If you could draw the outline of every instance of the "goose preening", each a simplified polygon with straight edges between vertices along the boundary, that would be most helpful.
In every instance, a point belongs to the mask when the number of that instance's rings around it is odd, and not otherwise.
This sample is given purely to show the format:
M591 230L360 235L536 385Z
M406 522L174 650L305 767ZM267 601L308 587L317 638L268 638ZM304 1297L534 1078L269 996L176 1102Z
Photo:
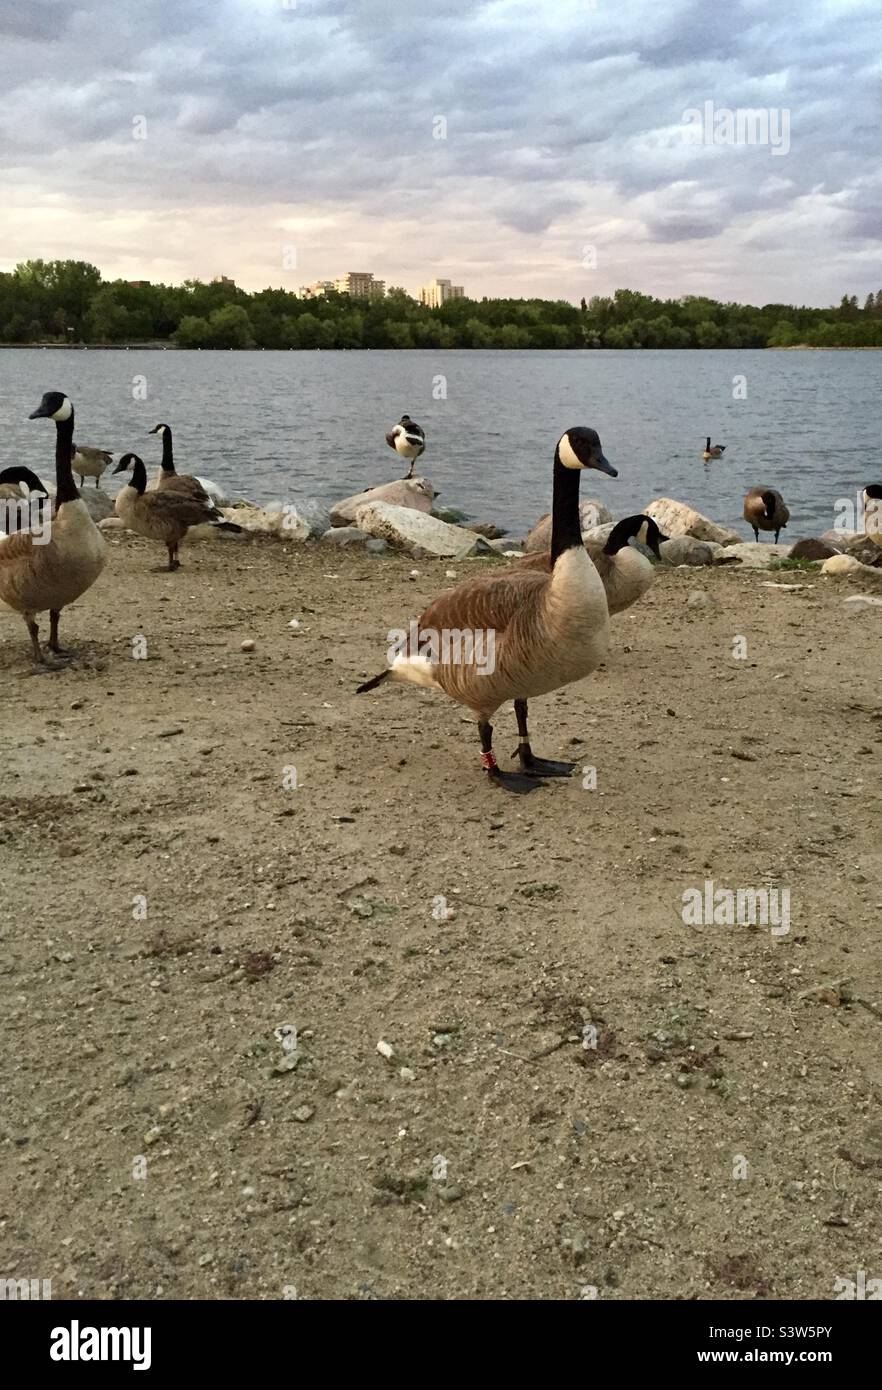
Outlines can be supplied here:
M72 456L72 470L79 476L81 488L86 477L94 477L96 489L99 485L101 476L114 459L112 453L94 447L78 445L72 442L71 446Z
M30 419L49 418L56 423L56 494L50 536L39 535L23 530L0 541L0 598L23 616L29 632L35 660L45 665L46 659L40 647L37 614L48 609L50 613L49 649L58 656L72 655L59 647L58 627L61 610L79 597L94 583L106 562L106 544L78 493L71 468L71 447L74 423L74 409L70 399L60 392L45 392L39 407L31 413Z
M759 530L774 532L774 541L778 542L780 531L786 526L790 513L780 493L774 489L759 487L755 487L745 495L743 513L744 518L752 528L757 542L759 538Z
M583 543L603 583L610 615L618 613L631 606L651 587L655 579L655 567L640 550L630 544L632 539L646 545L653 553L657 560L661 560L660 545L668 539L651 516L639 514L624 519L616 524L605 541L583 537ZM551 551L526 556L519 563L519 569L528 568L543 571L551 570Z
M405 479L412 479L415 460L425 451L425 435L423 429L413 421L406 413L395 426L385 436L387 444L394 449L401 457L410 460L410 469Z
M0 535L30 529L34 523L43 526L44 516L54 516L54 510L46 487L29 468L22 466L13 466L0 471ZM44 510L48 506L48 513Z
M113 473L131 470L132 478L120 491L115 501L115 512L129 529L148 539L161 541L168 550L168 571L179 569L178 548L191 525L207 524L240 534L243 528L226 520L211 498L203 492L195 493L177 486L164 486L146 492L146 470L143 460L133 453L127 453L121 458Z
M608 646L609 616L603 583L582 542L579 505L580 472L591 467L616 478L617 472L604 456L599 436L592 428L574 427L564 433L554 451L552 544L548 573L524 568L467 581L433 601L411 628L420 630L417 651L411 642L406 653L395 656L390 668L358 687L359 694L388 679L441 690L477 715L483 767L492 781L512 792L530 792L542 776L569 776L574 765L535 758L528 737L528 699L557 689L590 674L603 660ZM491 716L509 699L514 699L518 728L520 773L502 772L492 750Z
M177 473L174 460L173 438L170 426L166 423L160 423L147 433L160 435L162 440L162 457L159 471L150 490L162 488L171 484L179 487L182 485L194 495L205 495L218 507L225 504L226 498L221 488L210 480L192 475L182 475Z
M727 446L711 443L711 437L707 435L705 448L702 454L702 458L706 461L715 458L721 457Z

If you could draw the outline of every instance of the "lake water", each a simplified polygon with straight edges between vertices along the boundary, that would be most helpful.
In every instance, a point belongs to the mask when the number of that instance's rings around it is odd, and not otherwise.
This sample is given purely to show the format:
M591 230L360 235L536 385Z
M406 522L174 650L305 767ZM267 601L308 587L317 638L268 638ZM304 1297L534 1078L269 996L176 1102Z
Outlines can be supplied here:
M834 524L836 500L882 477L882 354L873 352L653 351L496 352L492 351L257 352L101 351L11 349L0 352L0 413L3 433L2 466L21 461L52 480L53 431L26 418L47 388L66 391L75 402L78 442L142 455L150 468L160 460L160 439L146 434L160 420L173 427L178 469L216 479L230 492L259 502L316 498L328 502L407 472L384 442L384 433L406 411L426 429L427 447L419 467L441 493L438 505L457 506L476 520L491 521L522 534L550 504L551 465L556 438L571 424L593 424L620 476L615 481L594 473L583 479L582 495L601 497L617 517L636 511L657 495L674 496L753 539L741 516L743 494L758 483L781 490L792 512L788 536L815 534ZM706 434L728 446L722 459L704 465L700 458ZM734 378L745 378L746 399L735 398ZM144 378L146 400L135 399L136 378ZM119 481L104 477L111 492Z

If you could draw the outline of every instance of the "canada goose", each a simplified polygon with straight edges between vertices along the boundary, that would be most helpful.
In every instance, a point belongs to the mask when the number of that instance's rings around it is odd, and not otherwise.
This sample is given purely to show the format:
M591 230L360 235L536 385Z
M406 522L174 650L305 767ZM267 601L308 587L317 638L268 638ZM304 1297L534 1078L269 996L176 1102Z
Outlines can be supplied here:
M785 528L790 516L789 510L785 504L780 493L773 489L757 487L752 489L745 495L743 517L752 526L757 543L759 539L759 530L774 531L775 544L778 542L780 531Z
M72 442L71 446L72 456L72 470L80 477L80 487L84 485L85 477L94 477L96 489L99 485L101 476L113 460L113 454L94 447L78 445Z
M48 609L50 613L50 650L58 656L72 655L59 647L58 628L60 611L87 590L99 575L106 561L106 544L79 496L71 470L71 445L74 423L74 407L62 392L45 392L39 407L29 415L31 419L50 418L56 423L56 485L55 514L48 537L23 530L0 541L0 597L24 618L30 635L35 661L46 664L40 645L36 614Z
M182 475L177 473L174 461L172 430L167 423L159 423L148 434L160 434L162 439L162 458L159 471L149 491L173 484L178 487L182 485L190 494L207 496L218 507L225 504L226 499L221 488L210 480L192 475Z
M226 520L206 494L198 495L174 486L165 486L146 492L146 470L142 458L132 453L126 453L114 469L114 474L132 469L132 478L120 491L115 500L115 511L128 528L149 539L162 541L166 546L169 558L168 571L179 569L178 546L191 526L207 523L217 528L239 533L243 528Z
M604 457L599 437L593 429L574 426L563 435L555 448L553 478L553 522L549 572L518 570L468 581L436 599L411 626L405 654L395 654L391 667L358 687L358 692L370 690L386 679L440 689L475 713L478 720L483 767L492 781L512 792L529 792L543 775L568 776L574 765L535 758L530 747L527 720L527 698L550 692L591 673L606 656L609 621L604 587L582 543L578 499L581 470L593 467L615 478L618 473ZM490 717L508 699L514 699L519 735L520 773L502 772L493 753Z
M0 535L31 529L35 522L42 526L45 522L45 518L54 515L54 508L45 486L31 470L23 466L14 466L0 471Z
M659 545L668 540L652 517L641 514L626 518L615 525L605 541L583 537L583 543L603 583L610 615L618 613L631 606L652 586L655 576L654 566L638 549L628 544L632 539L642 542L661 560ZM551 567L551 553L547 551L526 556L518 563L518 568L548 571Z
M882 484L869 484L864 490L864 512L863 523L865 532L877 546L882 547L882 492Z
M710 435L706 439L705 449L702 455L703 460L707 461L713 458L720 458L727 447L722 445L712 445Z
M415 460L425 451L425 435L423 429L413 421L406 413L395 426L385 436L387 444L394 449L402 457L410 460L410 469L405 479L412 479Z

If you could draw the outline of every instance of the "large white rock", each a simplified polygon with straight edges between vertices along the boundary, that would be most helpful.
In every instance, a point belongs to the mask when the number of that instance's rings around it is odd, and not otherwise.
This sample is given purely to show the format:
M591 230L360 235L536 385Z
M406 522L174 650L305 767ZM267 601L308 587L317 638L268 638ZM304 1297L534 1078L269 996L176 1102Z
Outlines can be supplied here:
M416 477L412 479L400 479L354 495L335 503L330 512L331 527L352 525L360 507L368 503L381 501L403 508L408 508L427 513L431 511L435 497L439 495L426 477Z
M387 540L393 547L410 553L417 548L424 554L437 557L461 559L474 554L487 553L491 548L487 541L475 533L439 520L415 509L396 506L383 501L372 501L361 506L356 513L356 526L370 536Z
M643 509L644 513L653 517L663 532L671 538L688 534L699 540L715 542L725 546L737 545L742 540L737 532L714 522L687 504L665 497L655 499Z
M753 542L742 542L727 546L725 552L728 557L737 557L745 568L767 569L771 567L772 563L788 556L790 548L789 544L768 544Z
M666 564L677 566L701 566L713 564L715 555L723 548L716 543L701 541L688 534L669 538L659 546L662 559Z
M221 507L224 516L250 533L272 536L285 541L303 542L311 535L311 526L292 504L269 503L266 508L253 506ZM211 531L211 527L193 529ZM218 534L229 536L231 532L222 532Z
M837 554L824 561L821 567L822 574L838 576L846 575L860 578L862 582L867 582L876 586L882 585L882 570L864 564L853 555Z
M598 499L587 499L580 502L580 522L583 535L590 530L613 522L613 516L607 507ZM524 553L533 553L550 550L552 522L550 513L546 513L537 521L524 542Z

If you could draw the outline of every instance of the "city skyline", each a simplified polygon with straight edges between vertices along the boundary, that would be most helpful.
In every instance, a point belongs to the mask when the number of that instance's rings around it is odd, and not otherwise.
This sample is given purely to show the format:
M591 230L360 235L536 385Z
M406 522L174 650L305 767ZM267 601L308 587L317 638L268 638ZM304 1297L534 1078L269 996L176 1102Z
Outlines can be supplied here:
M877 73L881 16L870 0L829 0L812 12L789 0L769 11L756 0L737 0L724 14L705 0L674 0L665 9L641 0L622 6L553 0L540 11L522 1L414 0L405 17L390 0L221 0L205 10L182 3L36 0L28 11L0 16L0 67L5 83L2 270L30 257L86 259L109 277L170 282L229 273L247 290L315 283L330 265L379 265L386 282L419 294L428 266L450 266L472 297L590 298L624 285L661 296L704 294L723 300L825 304L878 287L880 254ZM401 84L402 63L419 76L410 90Z

